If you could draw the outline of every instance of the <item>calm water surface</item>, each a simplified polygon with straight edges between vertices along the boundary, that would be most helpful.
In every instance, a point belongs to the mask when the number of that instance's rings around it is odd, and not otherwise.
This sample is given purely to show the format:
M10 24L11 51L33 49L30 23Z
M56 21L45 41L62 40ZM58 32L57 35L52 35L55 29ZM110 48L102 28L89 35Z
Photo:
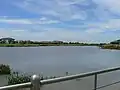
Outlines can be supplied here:
M65 75L65 73L66 71L70 73L70 74L74 74L78 73L91 71L101 69L110 67L119 66L120 64L120 51L116 50L106 50L100 49L97 47L86 47L88 46L83 47L75 46L77 47L69 46L58 46L56 47L19 47L21 48L15 47L11 48L8 47L0 48L0 63L6 64L10 64L11 68L18 71L30 73L41 73L46 76L57 75ZM75 84L76 85L80 83Z

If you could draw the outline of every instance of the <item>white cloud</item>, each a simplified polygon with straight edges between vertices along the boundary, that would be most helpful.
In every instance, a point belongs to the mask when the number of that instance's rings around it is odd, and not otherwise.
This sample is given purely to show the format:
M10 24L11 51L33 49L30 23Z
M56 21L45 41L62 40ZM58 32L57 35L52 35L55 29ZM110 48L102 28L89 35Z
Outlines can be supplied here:
M40 21L44 21L48 19L46 17L42 17L41 19L40 17Z
M82 3L86 0L56 0L59 5L63 5L63 6L75 4L80 3Z
M114 13L120 14L120 1L118 0L93 0L94 2L105 9L107 9Z
M41 21L37 23L40 24L51 24L58 23L60 22L56 20L52 21L54 20L51 20L47 21Z
M12 28L7 28L9 29L5 28L7 29L2 28L1 30L0 28L0 37L14 37L14 38L19 40L23 39L24 40L36 40L40 41L47 40L58 40L69 41L73 41L88 42L104 42L108 41L113 40L119 37L120 35L119 33L115 34L114 33L112 34L108 34L104 35L99 33L94 34L96 33L89 33L84 31L80 31L76 30L77 31L71 30L60 28L44 28L43 32L32 32L28 30L17 29L16 27L16 29Z
M37 0L24 0L19 2L16 1L15 5L22 8L34 13L36 13L44 16L44 15L56 17L62 20L72 20L74 19L85 20L90 16L92 18L94 17L95 18L100 19L98 20L103 20L107 19L107 20L112 17L111 11L113 13L120 14L120 4L119 0L41 0L43 1ZM93 17L90 15L94 15Z
M44 17L40 18L41 19L37 22L35 23L44 24L49 24L60 23L60 21L56 20L50 20L45 17Z
M27 30L17 29L18 30L15 29L10 30L13 32L18 32L18 33L26 31Z
M120 19L111 19L102 26L105 26L109 29L114 29L112 30L119 29L120 29Z
M89 37L90 40L90 37L86 36L84 32L78 31L69 30L60 28L44 28L44 31L42 32L31 32L30 30L26 30L11 28L1 28L0 31L0 37L15 37L17 39L21 39L26 40L24 39L30 40L28 39L33 40L57 40L72 41L87 41Z
M88 30L87 28L86 32L91 33L95 33L108 32L113 31L120 30L120 26L119 22L120 24L120 19L110 19L104 22L96 22L84 24L86 25L83 27L88 27Z
M112 17L112 13L120 14L120 4L119 0L20 0L20 2L19 2L15 0L15 5L17 5L17 6L27 10L35 14L35 13L41 16L43 18L39 18L35 19L36 18L30 19L22 19L14 18L16 19L6 17L2 17L0 18L0 22L4 23L21 24L33 24L28 26L31 26L29 27L25 26L25 30L24 31L24 26L21 30L18 25L18 28L20 29L12 29L8 30L0 31L0 36L2 35L6 36L7 35L14 36L17 38L25 39L44 40L52 40L57 39L57 40L82 41L99 41L99 40L103 41L113 39L119 36L120 35L119 33L115 34L114 33L112 34L109 33L105 35L103 35L103 33L111 31L114 31L119 30L120 27L119 22L120 24L120 19L114 19L114 17ZM69 27L69 22L64 22L63 28L54 28L58 26L49 26L53 28L45 27L41 28L42 25L39 24L48 24L61 23L63 19L63 21L68 21L77 20L78 25L74 25L74 24ZM39 31L39 29L42 29L42 32ZM33 30L33 31L28 29L32 28ZM37 31L37 32L34 31L34 29ZM68 25L68 27L66 26L64 25ZM38 26L38 27L36 26L37 24ZM74 28L73 30L71 29Z
M4 23L13 24L49 24L60 23L60 21L56 20L46 19L48 18L43 17L39 19L29 19L15 18L0 18L0 23Z
M93 34L105 32L105 30L93 28L89 29L88 29L84 32L90 33L88 34Z
M85 20L87 17L87 15L85 11L81 11L81 14L78 14L76 13L71 16L71 19L76 19Z
M0 22L3 23L16 24L33 24L30 20L24 19L12 19L2 18L4 19L0 19Z
M36 26L35 24L30 26L29 28L25 27L27 28L22 27L24 28L17 27L19 28L1 28L0 31L0 37L9 37L7 36L15 37L17 39L25 39L29 40L27 39L34 40L58 40L73 41L90 42L94 42L99 41L97 42L104 41L110 41L110 39L114 39L113 40L119 37L120 34L118 33L116 34L112 33L114 34L109 34L105 35L102 33L112 31L119 30L120 27L119 22L120 24L120 19L111 19L105 22L91 23L92 22L86 23L86 24L82 26L80 26L76 27L78 26L73 27L76 28L76 29L72 30L68 28L65 29L64 27L62 28L55 28L43 27L39 25ZM37 24L38 22L47 21L51 21L47 18L45 17L41 17L43 18L38 19ZM80 27L84 28L89 27L86 29L78 30L78 28L80 28ZM37 33L36 31L37 29Z
M78 16L81 17L77 19L86 19L86 17L84 17L88 15L84 15L86 14L86 12L83 11L85 10L80 10L79 7L74 6L73 4L76 4L81 5L81 3L85 3L86 0L51 0L53 1L45 0L41 0L43 1L37 0L24 0L24 2L20 3L21 2L15 4L20 7L35 13L43 15L50 15L61 19L62 20L66 20L75 19L71 17L74 17L74 15L77 15L78 18ZM84 14L83 13L84 12Z
M7 18L9 16L0 16L0 18Z

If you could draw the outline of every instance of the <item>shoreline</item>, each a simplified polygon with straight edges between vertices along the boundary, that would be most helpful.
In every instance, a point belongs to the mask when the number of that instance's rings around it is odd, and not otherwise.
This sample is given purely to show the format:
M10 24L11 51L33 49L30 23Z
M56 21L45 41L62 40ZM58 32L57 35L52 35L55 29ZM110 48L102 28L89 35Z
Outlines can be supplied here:
M34 47L47 46L100 46L96 44L0 44L0 47Z
M116 44L107 44L103 45L97 44L0 44L0 47L46 47L50 46L48 47L56 46L54 47L61 46L95 46L101 49L105 49L114 50L120 50L120 45Z
M105 49L114 50L120 50L120 45L116 44L115 45L111 44L107 44L109 45L104 45L100 46L101 49Z

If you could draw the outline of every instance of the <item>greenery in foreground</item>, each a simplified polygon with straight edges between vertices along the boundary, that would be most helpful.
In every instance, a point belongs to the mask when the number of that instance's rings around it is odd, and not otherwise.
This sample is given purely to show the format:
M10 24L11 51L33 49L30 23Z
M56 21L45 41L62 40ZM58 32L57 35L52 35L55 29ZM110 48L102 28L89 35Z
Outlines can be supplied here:
M21 74L13 73L9 75L8 78L8 85L11 85L23 83L30 82L30 78L31 76L23 74Z
M4 75L9 74L11 73L11 69L10 69L9 65L0 64L0 75Z
M0 67L0 75L8 75L8 85L18 84L23 83L29 82L30 80L30 76L29 75L19 74L17 73L19 72L12 72L9 65L7 65L1 64Z
M31 75L18 73L19 72L15 72L11 73L8 77L8 85L12 85L17 84L26 83L31 81ZM39 75L40 76L40 80L50 79L55 78L57 77L55 76L48 76L50 77L46 76L46 77ZM66 75L69 75L68 71L67 73L66 71ZM60 77L60 76L59 75L59 77Z
M12 70L11 70L9 65L7 65L1 64L0 67L0 75L9 75L7 77L8 81L8 85L11 85L23 83L30 82L31 78L31 75L19 73L20 72L12 72ZM41 76L41 80L46 79L55 78L55 76L47 77L45 77Z
M17 73L13 73L8 76L8 85L12 85L17 84L26 83L31 81L31 75L23 74L18 74L18 71ZM40 76L40 79L43 80L48 79L55 78L55 76L47 77Z

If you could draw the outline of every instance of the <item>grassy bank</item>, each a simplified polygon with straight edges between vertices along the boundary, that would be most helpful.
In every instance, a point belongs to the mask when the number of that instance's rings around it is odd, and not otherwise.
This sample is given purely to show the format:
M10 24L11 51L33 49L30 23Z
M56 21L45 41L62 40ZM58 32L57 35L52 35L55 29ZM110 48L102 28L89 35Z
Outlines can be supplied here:
M30 82L31 77L30 79L31 76L23 74L15 74L13 73L9 75L8 78L8 85L11 85L23 83Z
M98 44L0 44L0 47L33 47L46 46L98 46Z
M30 82L30 75L20 74L17 72L12 72L9 65L0 64L0 75L9 75L7 77L8 81L8 85L18 84L23 83Z
M2 74L7 75L8 75L7 78L8 81L7 82L8 84L6 85L12 85L17 84L26 83L31 81L31 75L25 73L21 73L12 71L11 70L9 66L10 65L5 65L1 64L0 67L0 71L1 69L0 75L4 75ZM41 80L52 79L57 77L61 77L59 76L46 76L44 77L43 75L39 75ZM66 76L67 75L70 73L66 72Z
M112 44L108 44L106 45L102 45L101 48L104 49L111 49L120 50L120 45L116 44L117 45Z
M31 81L31 75L19 73L17 72L13 73L11 73L8 77L8 85L12 85L17 84L26 83ZM45 77L42 75L38 75L40 76L40 80L52 79L57 77L61 77L59 76L45 76ZM68 71L67 73L66 71L66 76L69 75Z
M17 84L26 83L31 81L31 75L25 74L19 73L21 74L13 73L9 75L8 78L8 85L12 85ZM40 76L41 81L42 80L55 78L55 76L47 77Z
M0 44L0 47L35 47L39 46L39 44Z

